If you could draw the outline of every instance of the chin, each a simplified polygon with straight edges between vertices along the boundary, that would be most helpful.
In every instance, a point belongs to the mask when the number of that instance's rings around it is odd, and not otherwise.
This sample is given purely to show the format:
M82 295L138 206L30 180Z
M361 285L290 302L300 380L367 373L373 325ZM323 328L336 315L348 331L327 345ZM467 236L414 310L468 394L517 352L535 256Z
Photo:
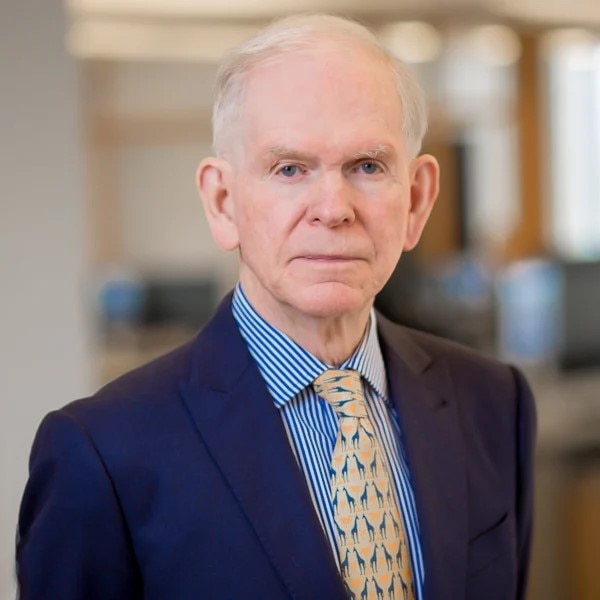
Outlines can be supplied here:
M370 296L363 290L356 289L340 283L322 283L304 290L298 290L295 303L298 311L317 318L334 318L357 313L366 308L371 306L374 297Z

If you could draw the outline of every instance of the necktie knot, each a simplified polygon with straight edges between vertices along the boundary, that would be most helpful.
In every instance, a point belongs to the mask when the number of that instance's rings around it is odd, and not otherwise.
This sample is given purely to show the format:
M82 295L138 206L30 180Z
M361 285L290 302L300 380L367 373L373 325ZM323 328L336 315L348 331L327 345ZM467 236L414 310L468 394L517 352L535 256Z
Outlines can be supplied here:
M339 417L348 417L363 418L367 416L362 388L360 372L348 369L344 370L329 369L323 373L313 381L313 386L317 394L328 402L334 409Z

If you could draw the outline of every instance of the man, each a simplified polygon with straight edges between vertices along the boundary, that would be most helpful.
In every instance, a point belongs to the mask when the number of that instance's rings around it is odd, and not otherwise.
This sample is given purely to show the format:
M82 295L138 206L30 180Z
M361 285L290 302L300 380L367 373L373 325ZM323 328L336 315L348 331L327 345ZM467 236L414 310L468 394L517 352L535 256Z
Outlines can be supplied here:
M198 171L198 184L214 239L223 249L239 251L239 284L194 341L114 382L93 396L49 415L41 425L32 450L30 478L21 509L17 558L22 597L73 599L217 599L468 598L489 600L524 597L531 528L531 481L534 409L526 384L517 372L455 345L393 324L372 310L374 296L387 281L403 251L415 247L438 194L438 166L433 156L417 155L426 126L421 92L408 74L361 26L335 17L313 16L280 20L231 53L220 72L214 115L215 158L204 159Z

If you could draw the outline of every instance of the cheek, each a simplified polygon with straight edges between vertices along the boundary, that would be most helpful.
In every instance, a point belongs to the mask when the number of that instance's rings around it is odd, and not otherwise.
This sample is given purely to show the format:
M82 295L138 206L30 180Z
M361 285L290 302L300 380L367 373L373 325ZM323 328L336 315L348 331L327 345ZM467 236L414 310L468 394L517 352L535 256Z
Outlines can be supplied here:
M282 224L282 217L278 216L276 211L268 208L258 203L247 203L239 214L240 251L243 262L262 278L271 279L276 278L280 268L279 264L285 256L285 243L286 239Z
M396 202L388 202L380 206L378 211L374 212L372 220L373 226L376 230L375 235L375 242L381 245L397 245L401 247L406 232L407 216L407 211L402 203Z
M253 244L265 242L270 239L269 232L272 228L272 218L268 211L259 202L245 201L238 212L238 227L241 233L241 240L247 244Z
M259 185L252 189L242 196L244 200L238 208L238 227L240 231L241 243L245 242L248 247L252 245L256 251L264 253L282 250L287 240L293 232L294 226L298 219L298 215L294 214L292 209L299 206L298 202L293 201L269 190L267 185ZM277 257L271 256L272 261Z
M371 236L377 257L377 268L379 277L385 281L377 283L385 283L391 274L397 263L402 251L406 234L406 225L407 219L404 211L396 205L391 205L377 214L374 226L371 230Z

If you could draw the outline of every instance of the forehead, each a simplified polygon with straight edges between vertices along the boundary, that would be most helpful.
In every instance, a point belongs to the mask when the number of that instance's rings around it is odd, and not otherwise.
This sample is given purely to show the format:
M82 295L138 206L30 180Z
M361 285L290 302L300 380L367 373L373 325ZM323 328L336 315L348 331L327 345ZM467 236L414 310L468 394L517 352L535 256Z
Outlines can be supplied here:
M392 70L385 60L372 50L358 47L342 47L336 46L289 52L254 67L246 76L240 115L245 144L250 144L254 151L275 146L303 147L318 144L343 146L354 144L376 147L402 144L402 110Z

